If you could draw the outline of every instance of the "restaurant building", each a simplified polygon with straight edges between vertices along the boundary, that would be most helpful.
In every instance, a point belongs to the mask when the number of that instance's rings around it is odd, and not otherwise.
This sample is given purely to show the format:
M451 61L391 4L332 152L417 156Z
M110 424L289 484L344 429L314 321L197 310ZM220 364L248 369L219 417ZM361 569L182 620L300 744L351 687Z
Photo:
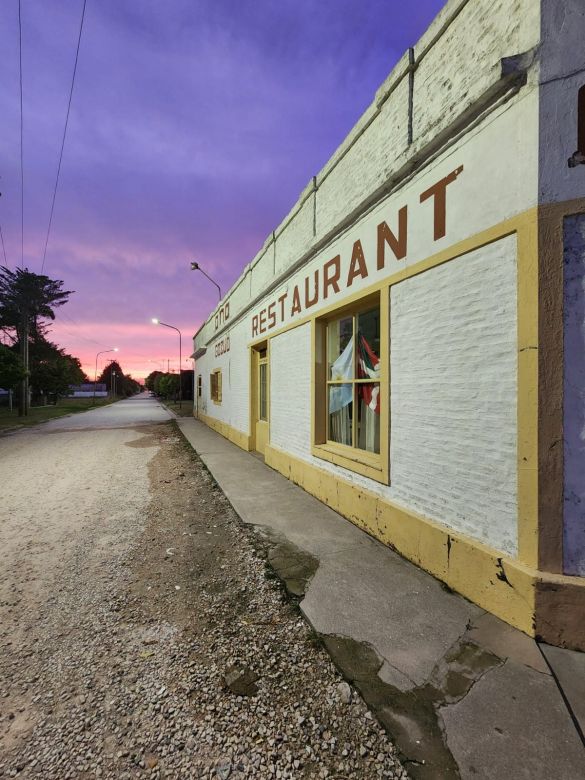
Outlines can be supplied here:
M374 101L323 169L312 178L295 205L194 336L197 417L242 448L263 454L266 463L447 585L526 633L556 644L585 649L585 46L585 4L580 0L450 0L415 46L407 51L375 95Z

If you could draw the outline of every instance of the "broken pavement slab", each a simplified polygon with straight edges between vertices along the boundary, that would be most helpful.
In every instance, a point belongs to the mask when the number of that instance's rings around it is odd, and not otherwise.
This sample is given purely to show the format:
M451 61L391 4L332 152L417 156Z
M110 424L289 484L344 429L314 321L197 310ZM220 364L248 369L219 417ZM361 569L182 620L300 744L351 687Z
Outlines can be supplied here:
M503 776L541 780L559 777L576 780L584 776L585 751L570 700L559 688L583 685L582 655L554 648L556 672L553 676L535 641L449 590L267 466L194 419L181 418L176 423L201 458L245 524L252 526L268 546L268 561L292 594L301 598L300 607L345 678L355 686L390 733L412 778L492 778Z
M570 706L583 736L585 732L585 653L554 647L541 642L540 647Z
M575 730L552 676L543 674L512 661L507 661L501 666L485 674L461 701L440 711L447 736L447 743L458 764L461 778L480 777L484 780L498 780L509 775L515 780L541 778L562 778L566 780L577 780L585 775L583 747L579 739L575 739Z

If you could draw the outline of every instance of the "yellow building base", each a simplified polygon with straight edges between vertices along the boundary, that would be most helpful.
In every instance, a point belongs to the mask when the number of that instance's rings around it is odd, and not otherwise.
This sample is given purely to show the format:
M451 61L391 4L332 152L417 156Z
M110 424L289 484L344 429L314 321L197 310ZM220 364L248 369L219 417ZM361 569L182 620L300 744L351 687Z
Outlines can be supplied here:
M473 602L529 635L552 644L585 651L585 579L538 571L527 567L489 547L398 506L385 499L272 446L267 446L265 454L265 462L368 533Z
M265 453L265 463L280 473L365 531L476 604L532 637L538 638L551 644L585 651L585 578L568 576L535 570L477 541L404 509L381 497L268 444ZM222 422L201 414L198 419L244 450L251 451L251 437Z
M244 433L223 422L203 414L199 414L193 415L222 436L246 451L251 451L251 437Z

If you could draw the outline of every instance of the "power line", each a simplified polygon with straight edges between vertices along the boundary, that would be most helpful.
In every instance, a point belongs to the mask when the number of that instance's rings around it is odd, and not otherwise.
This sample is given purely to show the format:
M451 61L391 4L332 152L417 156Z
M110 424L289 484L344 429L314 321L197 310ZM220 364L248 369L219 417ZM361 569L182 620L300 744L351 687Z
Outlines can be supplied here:
M67 131L73 92L77 67L84 20L87 0L83 0L83 5L79 31L75 60L67 110L60 152L56 179L53 193L47 234L44 247L42 264L41 269L41 274L43 273L50 234L59 179L62 161Z
M68 331L61 324L60 326L62 330L74 338L80 339L99 346L110 346L110 345L85 336L81 334L75 334ZM82 325L64 312L60 311L55 321L58 322L62 318L66 320L73 325L77 327L82 327ZM138 357L142 357L146 360L150 360L152 356L132 350L130 353ZM113 331L114 336L125 338L122 334L116 331Z
M21 0L19 0L18 7L19 41L19 69L20 91L20 156L21 190L21 268L23 268L24 244L24 185L23 162L23 90L22 67L22 35L21 12Z
M1 224L0 223L0 238L2 246L3 253L5 266L7 267L8 265L7 257L6 253L5 246L2 229Z

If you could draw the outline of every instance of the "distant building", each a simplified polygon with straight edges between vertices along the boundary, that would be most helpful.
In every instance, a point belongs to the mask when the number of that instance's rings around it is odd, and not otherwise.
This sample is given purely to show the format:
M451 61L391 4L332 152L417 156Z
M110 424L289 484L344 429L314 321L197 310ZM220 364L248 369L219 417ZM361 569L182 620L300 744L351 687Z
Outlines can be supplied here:
M95 383L92 382L79 385L70 385L69 390L70 391L67 397L72 398L83 398L94 397L94 384L95 384L95 397L107 397L108 395L107 388L105 383Z
M418 43L402 57L352 131L307 187L194 337L196 416L240 447L260 453L270 465L378 539L477 604L530 635L585 651L585 163L585 17L583 0L450 0Z

